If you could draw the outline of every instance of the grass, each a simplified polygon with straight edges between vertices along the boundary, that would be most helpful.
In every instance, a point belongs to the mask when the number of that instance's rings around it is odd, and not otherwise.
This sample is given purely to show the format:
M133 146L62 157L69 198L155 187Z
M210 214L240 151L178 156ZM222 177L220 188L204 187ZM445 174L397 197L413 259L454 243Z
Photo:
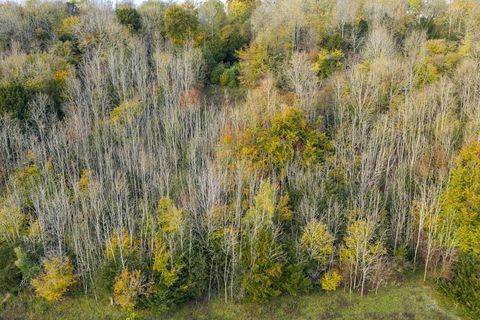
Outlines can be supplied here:
M383 319L462 319L463 310L451 301L438 293L429 285L417 279L412 279L397 286L392 285L382 289L376 294L370 294L361 298L358 294L349 294L340 290L332 293L316 293L300 296L282 296L264 305L248 304L238 304L217 300L210 302L196 302L185 305L170 314L162 315L156 314L152 311L137 311L138 319L189 319L196 320L233 319L273 319L277 320L310 319ZM93 298L81 297L67 297L56 303L50 304L26 292L9 300L0 311L0 319L4 320L23 319L63 319L67 320L100 319L127 319L130 315L105 301L96 302Z

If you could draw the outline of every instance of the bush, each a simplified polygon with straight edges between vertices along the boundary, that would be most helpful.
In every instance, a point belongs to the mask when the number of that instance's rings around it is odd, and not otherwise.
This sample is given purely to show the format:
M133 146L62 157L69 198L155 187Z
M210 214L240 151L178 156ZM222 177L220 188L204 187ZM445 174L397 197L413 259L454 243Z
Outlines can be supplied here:
M282 289L291 295L295 295L299 293L307 292L311 289L312 283L308 277L305 274L303 266L300 264L289 264L284 270L281 281L282 285Z
M127 268L124 268L119 276L116 278L114 286L114 294L115 302L128 311L132 311L137 303L140 296L142 292L142 286L141 279L142 275L140 270L135 270L130 272Z
M116 9L115 13L117 17L117 18L121 24L127 27L131 30L135 32L138 32L141 28L141 17L137 10L135 8L129 7L122 7L117 9Z
M342 276L335 271L331 271L333 272L325 273L321 281L321 286L323 290L328 291L333 291L337 289L341 282Z
M237 82L237 78L239 74L240 69L238 64L234 64L234 65L224 70L220 77L220 83L222 86L231 87L236 87L238 83Z
M15 261L15 265L20 271L22 275L22 281L25 283L29 283L38 271L39 267L35 263L29 256L27 252L21 247L15 247L14 250L17 260Z
M52 55L41 53L43 54L30 54L25 56L19 55L12 55L6 59L5 67L0 76L0 114L9 114L23 121L28 121L30 117L30 108L36 97L43 94L49 98L45 100L45 111L60 118L63 116L62 103L64 100L64 90L66 86L66 80L71 74L72 69L65 59Z
M444 281L440 283L440 287L446 294L451 296L466 306L472 318L480 318L480 258L474 254L468 253L466 254L461 254L453 269L454 277L449 281Z
M69 258L64 258L52 257L54 258L44 259L42 263L42 270L38 277L32 280L32 284L35 288L38 295L44 298L48 301L55 301L60 299L76 281L73 272L73 266Z
M132 121L136 117L140 116L144 112L144 107L143 103L137 100L127 100L122 103L118 106L113 109L110 114L110 119L112 123L124 124Z
M11 245L3 244L0 243L0 293L7 292L13 292L17 291L20 285L22 278L20 271L15 267L15 257L14 252Z
M217 64L210 74L210 80L211 84L219 84L220 82L220 78L223 74L225 70L225 65L222 63Z
M33 90L30 90L17 81L5 81L0 83L0 95L3 99L0 99L0 114L6 114L6 113L15 115L16 118L23 120L27 117L28 103L34 94Z
M341 50L336 49L332 50L322 49L318 56L318 59L314 67L316 71L321 79L325 79L338 70L343 66L344 54Z

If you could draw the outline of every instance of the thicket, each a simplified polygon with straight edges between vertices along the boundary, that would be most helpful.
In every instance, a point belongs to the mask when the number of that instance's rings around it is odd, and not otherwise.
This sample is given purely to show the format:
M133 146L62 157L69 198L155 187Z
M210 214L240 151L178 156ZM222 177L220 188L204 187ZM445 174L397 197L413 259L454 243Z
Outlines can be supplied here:
M197 6L191 3L176 4L148 1L137 7L125 3L114 9L105 4L28 1L25 5L0 3L0 290L15 292L33 287L40 296L53 301L72 291L107 299L127 309L154 308L164 311L192 299L220 297L226 300L248 300L260 303L284 293L293 295L312 290L330 291L339 288L364 294L400 277L405 271L422 269L424 278L434 279L470 308L473 317L478 316L478 265L480 250L480 115L479 4L474 0L432 1L285 0L277 1L231 0L225 5L217 0L208 0Z

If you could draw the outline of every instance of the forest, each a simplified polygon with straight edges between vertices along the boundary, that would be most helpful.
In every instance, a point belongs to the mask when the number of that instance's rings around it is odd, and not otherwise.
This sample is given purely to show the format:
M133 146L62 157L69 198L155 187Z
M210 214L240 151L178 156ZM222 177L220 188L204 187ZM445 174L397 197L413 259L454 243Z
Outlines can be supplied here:
M409 275L432 286L441 294L464 307L466 319L480 319L480 1L474 0L215 0L175 2L148 0L140 4L81 0L53 1L0 2L0 317L11 301L26 295L52 306L67 298L87 298L132 314L128 319L139 319L143 309L163 315L189 303L217 301L262 305L283 297L317 294L319 300L337 291L367 299L392 283L402 283Z

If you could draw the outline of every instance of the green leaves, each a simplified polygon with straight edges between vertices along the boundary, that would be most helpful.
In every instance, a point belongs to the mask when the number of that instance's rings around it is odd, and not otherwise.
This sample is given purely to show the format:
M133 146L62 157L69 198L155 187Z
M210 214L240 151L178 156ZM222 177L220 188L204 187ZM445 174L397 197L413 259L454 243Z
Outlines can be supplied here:
M116 9L115 13L120 23L128 28L132 31L134 32L138 32L141 28L142 24L141 23L141 17L137 10L136 9L132 7L127 6L125 7L121 7Z
M343 66L344 54L341 50L336 49L330 50L326 49L322 49L318 56L318 59L314 66L315 71L316 71L321 79L325 79L338 70Z
M456 160L456 166L452 171L450 183L442 198L442 216L444 221L453 221L455 225L458 236L458 240L457 244L460 250L466 253L470 252L480 256L480 142L472 142L462 148L459 155Z
M459 301L466 305L472 318L480 317L480 257L468 253L466 254L460 254L458 259L453 268L453 278L449 281L444 281L440 283L440 288L448 295L452 296Z
M199 24L197 16L196 11L190 8L184 6L176 5L172 5L166 9L164 17L164 26L167 37L176 45L179 46L183 45L187 39L193 38L197 32Z

